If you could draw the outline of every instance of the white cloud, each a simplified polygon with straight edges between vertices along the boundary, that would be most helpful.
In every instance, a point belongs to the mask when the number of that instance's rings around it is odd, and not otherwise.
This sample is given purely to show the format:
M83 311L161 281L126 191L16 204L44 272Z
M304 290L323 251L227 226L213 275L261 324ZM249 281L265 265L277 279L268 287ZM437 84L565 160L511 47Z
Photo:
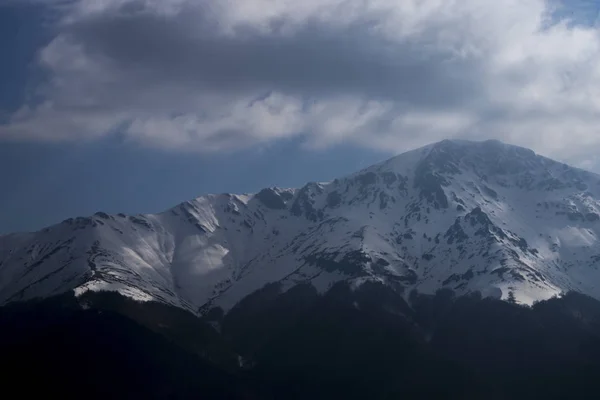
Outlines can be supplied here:
M278 0L76 0L67 9L61 0L63 16L53 41L40 51L39 62L50 78L35 95L43 101L25 105L0 128L0 136L50 140L79 140L117 133L142 144L177 150L220 151L243 148L292 137L302 137L308 147L328 147L344 142L396 152L447 137L479 139L495 138L530 147L549 155L588 166L600 143L600 37L597 26L553 19L556 3L539 0L508 0L485 2L478 0Z

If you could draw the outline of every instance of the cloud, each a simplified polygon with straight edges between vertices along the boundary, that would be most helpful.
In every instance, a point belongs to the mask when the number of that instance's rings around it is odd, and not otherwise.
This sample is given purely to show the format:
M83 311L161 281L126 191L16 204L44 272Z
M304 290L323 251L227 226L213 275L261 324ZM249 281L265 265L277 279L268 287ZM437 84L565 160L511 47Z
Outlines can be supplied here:
M559 12L558 3L539 0L482 2L478 0L307 0L302 2L287 0L77 0L59 1L62 18L56 26L56 37L39 52L39 65L50 77L32 96L37 100L24 105L0 127L0 137L12 139L55 140L82 140L116 134L139 144L183 151L228 151L299 137L307 147L320 148L346 143L396 152L447 137L478 139L495 138L534 148L542 153L573 161L593 160L593 147L600 145L600 38L597 25L578 23L570 13Z

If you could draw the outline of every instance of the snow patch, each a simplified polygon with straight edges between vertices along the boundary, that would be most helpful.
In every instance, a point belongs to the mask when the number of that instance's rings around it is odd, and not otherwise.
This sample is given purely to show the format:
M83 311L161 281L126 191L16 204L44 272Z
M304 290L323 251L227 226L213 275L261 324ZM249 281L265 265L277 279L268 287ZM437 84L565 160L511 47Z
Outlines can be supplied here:
M86 283L74 289L74 293L76 297L80 297L85 293L90 291L95 292L102 292L104 291L117 292L124 296L140 302L146 302L156 300L150 295L138 289L122 283L94 280Z

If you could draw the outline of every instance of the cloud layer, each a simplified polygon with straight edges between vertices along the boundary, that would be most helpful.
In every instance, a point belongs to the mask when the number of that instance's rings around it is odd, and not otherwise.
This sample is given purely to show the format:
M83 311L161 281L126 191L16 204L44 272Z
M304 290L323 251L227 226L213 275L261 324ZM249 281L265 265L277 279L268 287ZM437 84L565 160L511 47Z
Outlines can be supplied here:
M344 142L395 152L448 137L478 139L495 138L526 146L569 161L590 163L600 142L600 35L596 25L567 18L578 13L557 13L556 4L541 0L507 0L488 2L477 0L276 0L79 0L60 3L61 16L54 39L39 52L39 64L49 78L32 96L32 100L0 125L0 137L15 139L78 140L117 134L144 145L184 151L228 151L298 137L307 147L325 147Z

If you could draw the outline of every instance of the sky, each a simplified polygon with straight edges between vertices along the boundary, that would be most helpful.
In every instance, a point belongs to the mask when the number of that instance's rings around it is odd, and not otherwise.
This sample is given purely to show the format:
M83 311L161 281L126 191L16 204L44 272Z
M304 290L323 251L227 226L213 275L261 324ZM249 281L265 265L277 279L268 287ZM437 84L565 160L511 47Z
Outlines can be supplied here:
M0 0L0 233L34 230L72 216L92 214L97 211L135 213L157 212L204 193L251 192L270 186L297 187L309 181L325 181L342 176L407 150L447 138L483 140L492 138L534 149L539 153L600 173L600 137L600 0L402 0L100 0Z

